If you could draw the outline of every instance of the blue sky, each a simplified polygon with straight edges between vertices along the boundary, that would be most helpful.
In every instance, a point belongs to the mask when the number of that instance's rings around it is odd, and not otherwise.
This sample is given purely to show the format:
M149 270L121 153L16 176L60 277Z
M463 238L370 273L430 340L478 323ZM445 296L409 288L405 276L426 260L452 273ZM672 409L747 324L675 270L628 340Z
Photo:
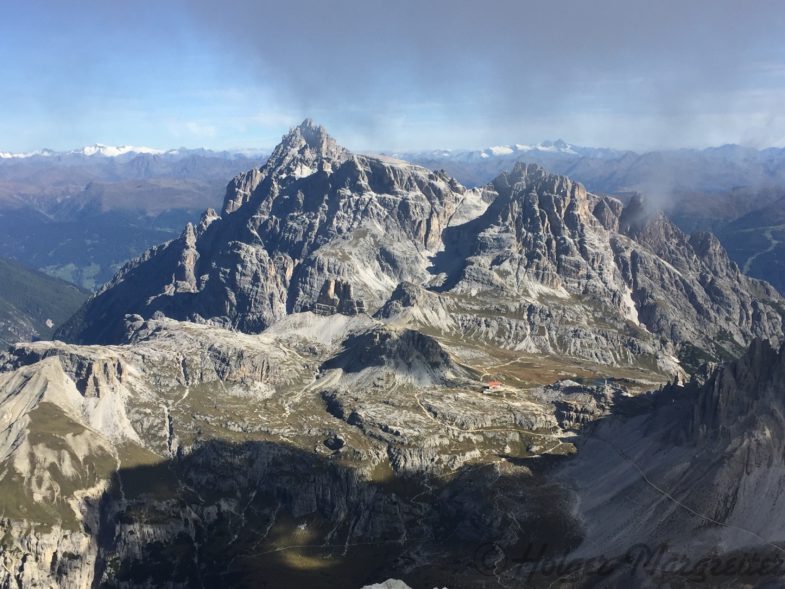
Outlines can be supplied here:
M92 143L224 148L273 146L288 127L308 116L323 124L342 143L354 149L404 149L473 147L560 138L579 144L638 149L705 146L732 142L755 146L785 145L785 4L779 1L739 2L716 0L643 2L614 0L533 2L508 0L415 2L291 0L287 2L190 0L120 3L95 0L75 1L8 1L0 4L0 150L64 149Z

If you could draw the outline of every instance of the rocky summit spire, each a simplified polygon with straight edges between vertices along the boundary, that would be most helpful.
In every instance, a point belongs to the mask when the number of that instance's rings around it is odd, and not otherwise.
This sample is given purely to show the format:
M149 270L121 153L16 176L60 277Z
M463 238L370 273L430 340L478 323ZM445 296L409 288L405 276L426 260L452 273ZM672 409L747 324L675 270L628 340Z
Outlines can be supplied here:
M293 128L283 137L281 142L272 153L265 167L270 172L277 171L298 176L302 176L306 169L316 170L321 161L330 166L343 161L350 156L350 152L337 144L322 126L316 124L310 119L306 119L298 126Z
M316 124L310 119L305 119L300 125L291 129L276 147L265 164L260 168L249 171L234 178L227 188L222 214L229 214L237 210L250 199L253 192L265 179L271 179L275 182L286 182L309 176L318 171L331 172L352 155L349 151L338 145L322 126Z

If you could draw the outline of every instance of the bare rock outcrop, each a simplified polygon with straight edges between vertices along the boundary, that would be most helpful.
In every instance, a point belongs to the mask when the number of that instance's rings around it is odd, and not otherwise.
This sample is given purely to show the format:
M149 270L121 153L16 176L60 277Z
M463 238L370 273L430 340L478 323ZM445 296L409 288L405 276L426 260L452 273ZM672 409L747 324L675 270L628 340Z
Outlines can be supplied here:
M348 315L354 315L365 312L364 300L355 297L353 288L351 283L340 280L328 279L325 282L314 305L315 312L328 315L336 313L340 313Z

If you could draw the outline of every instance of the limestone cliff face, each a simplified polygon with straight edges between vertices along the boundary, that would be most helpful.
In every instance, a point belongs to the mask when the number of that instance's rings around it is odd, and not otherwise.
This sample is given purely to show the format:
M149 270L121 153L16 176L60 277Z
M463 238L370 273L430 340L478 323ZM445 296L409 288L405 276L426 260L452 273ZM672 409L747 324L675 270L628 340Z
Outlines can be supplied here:
M609 234L592 212L598 203L598 197L587 193L583 186L564 177L552 175L538 166L517 164L511 172L500 175L491 185L498 195L482 216L476 222L478 230L461 275L455 277L460 290L472 289L477 284L523 294L534 293L542 287L552 290L553 296L587 295L616 308L618 312L634 320L635 310L628 300L628 289L615 266L608 240Z
M465 189L446 176L394 160L355 155L336 145L323 129L307 121L287 134L264 166L240 176L229 184L221 218L208 211L197 228L188 226L180 238L153 249L124 267L57 336L65 340L99 343L117 342L123 339L123 315L136 312L148 318L157 311L178 319L205 320L250 332L259 332L288 313L312 306L326 278L342 278L356 283L369 303L379 306L401 280L425 281L428 252L439 246L440 236Z
M482 216L474 221L472 231L464 233L453 247L465 254L465 261L454 271L449 289L466 293L488 291L527 298L550 297L548 305L553 310L567 302L592 304L609 323L621 318L676 345L691 344L718 357L737 354L755 337L778 343L783 335L782 299L770 285L744 276L729 258L715 237L709 234L686 235L661 214L649 215L637 197L626 206L611 197L592 196L580 184L548 173L538 166L518 164L511 172L502 174L492 185L498 195Z
M650 330L676 342L690 342L704 349L725 351L735 355L754 339L761 338L777 345L782 338L782 299L769 284L743 275L712 234L704 233L687 236L663 215L626 214L623 210L620 220L621 233L613 236L612 243L617 263L630 287L641 321ZM640 210L642 204L636 198L626 209Z
M785 385L785 347L778 350L770 346L766 341L758 340L753 343L742 357L734 362L718 367L704 383L691 385L696 390L697 400L693 411L689 431L691 438L698 442L707 440L735 445L757 440L757 444L766 439L765 449L771 454L765 461L782 461L785 457Z

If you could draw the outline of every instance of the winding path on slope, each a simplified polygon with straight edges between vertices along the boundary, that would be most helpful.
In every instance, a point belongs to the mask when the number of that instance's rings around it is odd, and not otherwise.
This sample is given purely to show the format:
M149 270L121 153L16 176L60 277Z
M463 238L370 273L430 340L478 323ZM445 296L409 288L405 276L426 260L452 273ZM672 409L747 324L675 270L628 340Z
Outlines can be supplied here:
M769 240L769 247L766 249L756 253L749 258L748 258L743 267L743 273L748 274L751 267L755 260L762 255L769 253L782 242L773 237L773 231L785 228L785 226L769 227L763 232L764 236Z

